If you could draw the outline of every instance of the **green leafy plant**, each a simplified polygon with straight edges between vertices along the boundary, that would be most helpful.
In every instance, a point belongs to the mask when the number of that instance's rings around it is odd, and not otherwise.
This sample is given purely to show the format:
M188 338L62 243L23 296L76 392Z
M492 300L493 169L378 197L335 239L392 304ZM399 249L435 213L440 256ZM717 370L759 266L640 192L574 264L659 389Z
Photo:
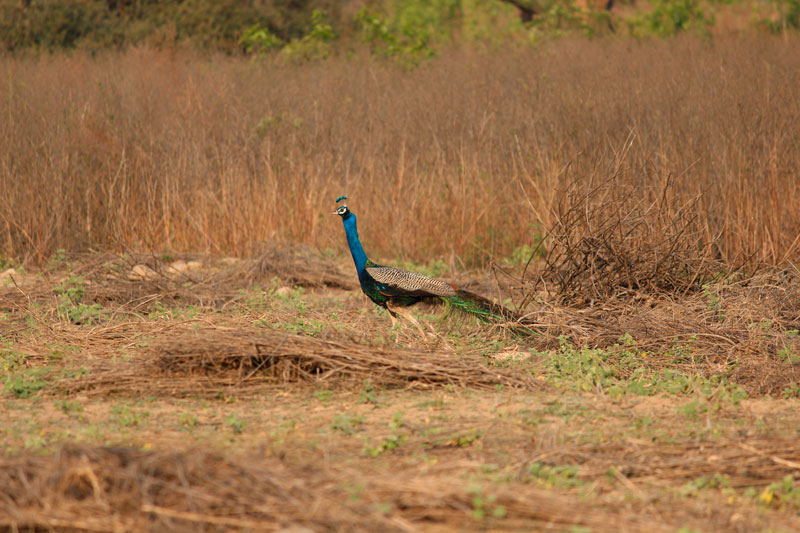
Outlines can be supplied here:
M632 35L639 37L653 36L660 37L668 37L683 32L691 31L707 37L715 22L713 13L699 0L653 0L651 4L652 8L650 12L638 13L626 20Z
M400 446L408 440L408 435L400 431L405 424L402 418L402 412L398 411L393 416L392 421L388 424L393 433L385 437L375 446L370 445L369 441L365 441L364 451L368 454L374 457L388 451L392 451Z
M238 42L247 52L254 53L265 53L283 46L285 43L268 29L259 25L253 25L244 31Z
M0 366L3 370L3 384L5 393L19 398L27 398L46 387L49 370L46 368L39 368L29 367L26 362L28 356L9 347L5 347L0 350Z
M473 486L468 489L468 493L472 496L471 505L472 503L472 517L477 520L482 520L488 516L499 519L504 518L507 514L506 506L496 503L497 497L493 494L485 494L483 488L478 486Z
M225 423L230 427L234 434L239 434L243 433L246 426L246 422L242 421L235 413L230 413L225 419Z
M149 411L138 411L126 405L116 405L112 407L112 413L116 418L120 426L127 427L133 427L141 425L142 422L149 417Z
M529 466L528 471L531 478L548 488L556 487L561 488L571 488L585 484L579 477L579 468L575 466L548 465L542 462L535 462Z
M730 487L730 481L728 477L722 474L716 473L710 476L702 476L688 482L681 486L678 491L681 496L686 497L693 497L697 495L698 491L705 489L725 489Z
M629 336L623 336L618 344L604 349L576 348L562 338L560 350L551 352L545 361L546 379L552 383L566 388L602 392L616 397L630 394L646 396L662 393L677 395L698 394L704 401L711 402L715 408L727 402L736 406L747 395L740 386L728 382L725 376L716 375L707 377L701 375L685 374L675 369L652 369L647 363L648 354L637 347L635 341Z
M792 475L786 475L781 481L775 482L764 488L761 492L756 495L755 491L745 494L751 497L756 497L758 503L764 506L783 510L790 509L795 510L800 509L800 485Z
M784 33L788 30L796 30L800 29L800 0L771 0L771 3L777 16L769 18L764 18L758 21L758 25L773 33Z
M332 53L332 42L336 36L325 12L320 10L315 9L312 13L310 31L300 39L291 41L283 48L282 53L288 58L298 60L325 59Z
M193 428L199 424L198 418L191 413L182 413L179 417L179 422L182 427L187 428Z
M82 302L84 295L84 286L87 282L83 278L71 276L61 284L53 289L55 293L59 296L59 303L57 307L58 313L62 318L77 325L89 325L94 324L100 321L105 313L105 309L99 304L86 304Z
M343 433L347 435L352 435L362 430L364 421L364 417L360 416L344 414L337 414L331 426L332 429Z

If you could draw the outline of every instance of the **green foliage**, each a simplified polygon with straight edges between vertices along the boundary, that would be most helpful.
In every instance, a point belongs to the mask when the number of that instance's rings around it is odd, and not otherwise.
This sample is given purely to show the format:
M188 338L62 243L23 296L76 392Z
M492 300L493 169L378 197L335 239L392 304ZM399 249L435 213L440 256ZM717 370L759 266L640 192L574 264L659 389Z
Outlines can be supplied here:
M766 487L757 496L758 503L764 506L783 510L790 509L795 510L800 509L800 486L793 476L787 475L781 481L773 483ZM755 497L755 491L745 494L751 497Z
M800 362L800 355L793 352L792 347L785 345L777 351L777 355L783 360L787 363L795 363Z
M772 33L781 33L790 30L796 30L800 29L800 0L772 0L771 2L777 14L775 18L764 18L757 23Z
M50 258L47 265L48 270L55 270L61 266L66 263L66 250L60 247Z
M157 46L174 46L189 42L196 47L259 54L281 51L287 59L304 61L329 58L338 40L350 47L352 41L340 37L355 28L359 40L375 55L412 67L438 55L444 46L457 40L475 45L499 46L526 42L535 44L555 36L578 33L591 37L614 29L612 14L606 10L582 7L574 0L531 0L520 2L536 11L535 18L524 24L519 21L517 9L507 2L474 0L388 0L369 2L350 19L345 18L348 11L330 0L259 0L253 3L234 0L141 0L135 2L110 2L103 0L0 0L0 49L13 50L25 49L48 50L80 48L94 50L146 43ZM638 37L669 37L686 31L708 36L715 21L714 13L718 5L729 4L736 0L653 0L647 7L623 19L631 35ZM756 24L774 33L800 29L800 0L768 0L777 16L757 20Z
M333 391L327 389L318 390L314 391L314 397L326 405L330 403L333 393Z
M698 493L698 491L705 489L724 489L730 487L730 481L727 476L717 473L710 476L702 476L688 482L679 488L679 494L684 497L695 497Z
M325 12L318 10L314 10L312 14L310 31L301 38L290 42L283 48L283 54L290 59L299 60L326 59L332 52L332 48L331 44L334 40L336 36Z
M370 445L369 442L365 442L364 451L367 454L373 457L377 457L385 452L394 450L400 446L408 440L408 436L403 434L392 434L385 437L376 445Z
M47 369L37 368L17 372L10 376L6 377L4 391L19 398L28 398L33 394L46 387L47 383L45 378Z
M434 57L436 52L433 46L434 37L443 26L437 16L437 2L426 3L420 2L398 2L397 11L392 18L369 10L365 7L356 16L355 21L361 33L362 42L366 43L376 56L393 58L406 65L415 65L426 59Z
M189 428L193 428L199 424L199 420L191 413L182 413L179 417L179 422L182 427Z
M482 432L478 430L473 430L466 433L459 434L454 436L447 441L446 445L453 447L468 447L478 440L482 437Z
M59 302L57 309L59 316L77 325L89 325L94 324L100 321L105 313L105 309L99 304L86 304L82 302L84 295L84 286L87 282L82 278L73 276L68 279L52 290L59 296Z
M394 450L407 441L409 436L400 430L405 425L402 419L402 412L399 411L394 414L392 421L388 424L393 433L385 437L375 446L370 445L369 441L365 441L364 452L371 456L375 457L385 452Z
M331 426L331 429L342 432L347 435L352 435L362 430L364 421L364 417L360 416L344 414L337 414Z
M18 352L7 346L0 349L0 368L2 371L4 390L6 394L20 398L28 398L35 393L46 387L47 382L46 378L49 370L45 368L33 368L28 366L27 361L28 355Z
M363 401L370 404L377 405L378 401L375 390L370 381L368 380L364 382L364 387L359 394Z
M781 396L785 399L800 398L800 386L796 383L791 383L790 385L784 388L781 392Z
M574 0L551 0L537 3L539 14L528 24L530 41L536 43L546 36L556 36L572 32L578 32L590 37L602 31L607 31L610 26L610 16L607 11L596 12L585 9L577 5Z
M250 46L257 48L270 42L271 38L262 30L281 42L301 37L311 21L312 7L329 3L322 0L260 0L256 2L243 2L236 0L139 0L135 2L108 2L104 0L35 0L23 2L15 0L0 0L0 49L15 50L21 49L52 50L63 48L83 48L93 50L145 42L159 46L172 46L189 41L198 47L219 49L231 52Z
M632 35L639 37L651 36L666 37L689 31L705 36L710 35L710 29L714 24L714 14L708 10L707 4L703 4L701 0L652 0L651 4L652 8L650 12L638 13L626 20Z
M685 374L675 369L652 369L646 360L650 354L639 349L629 334L620 339L620 343L604 349L577 348L562 339L560 350L551 353L545 364L547 380L565 388L600 392L615 396L630 394L648 396L660 393L675 395L698 394L705 400L714 402L715 407L725 403L737 404L747 395L739 385L729 383L724 376L705 376Z
M246 426L246 422L242 421L235 413L230 413L225 419L225 423L230 427L234 434L239 434L243 433Z
M283 41L272 33L266 28L255 25L248 28L242 35L239 40L239 44L243 46L246 51L252 53L263 53L283 46Z
M78 414L83 411L83 405L79 402L75 401L61 400L56 402L56 406L65 414L72 415L73 413Z
M528 470L531 478L548 488L571 488L585 484L579 477L579 468L576 466L570 466L548 465L541 462L536 462L531 464Z
M112 407L112 413L116 418L119 425L125 427L131 427L140 426L144 420L149 417L149 411L137 411L126 405L116 405Z
M482 520L487 517L491 517L501 519L507 515L507 510L505 506L496 504L497 497L492 494L485 494L482 487L475 486L469 488L468 492L472 497L472 517L477 520Z

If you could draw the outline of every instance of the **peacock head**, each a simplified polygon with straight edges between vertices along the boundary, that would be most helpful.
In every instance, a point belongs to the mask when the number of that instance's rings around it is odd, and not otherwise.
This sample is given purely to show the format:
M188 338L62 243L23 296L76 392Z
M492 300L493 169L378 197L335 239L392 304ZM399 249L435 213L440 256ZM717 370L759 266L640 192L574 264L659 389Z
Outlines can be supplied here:
M341 205L332 213L340 216L344 219L349 217L352 214L349 209L346 205Z
M336 214L342 217L342 219L346 219L352 214L348 209L347 205L343 204L338 207L332 214ZM336 199L336 203L337 203L348 198L345 196L341 196Z

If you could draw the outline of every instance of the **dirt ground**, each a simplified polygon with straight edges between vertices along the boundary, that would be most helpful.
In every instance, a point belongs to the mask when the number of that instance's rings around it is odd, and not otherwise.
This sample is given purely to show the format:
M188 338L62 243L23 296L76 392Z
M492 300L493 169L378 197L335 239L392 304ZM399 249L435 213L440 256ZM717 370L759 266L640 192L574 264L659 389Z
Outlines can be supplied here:
M711 286L682 298L642 296L625 305L611 302L580 310L542 299L526 309L538 335L528 338L463 317L447 317L435 306L413 311L431 332L424 338L408 323L391 330L389 317L362 296L348 260L301 248L271 250L254 261L197 256L163 257L98 255L56 258L42 271L17 270L0 281L0 413L0 529L11 531L332 531L714 531L795 531L800 529L800 462L797 369L797 281L784 278ZM488 272L466 272L448 278L512 306L514 289Z

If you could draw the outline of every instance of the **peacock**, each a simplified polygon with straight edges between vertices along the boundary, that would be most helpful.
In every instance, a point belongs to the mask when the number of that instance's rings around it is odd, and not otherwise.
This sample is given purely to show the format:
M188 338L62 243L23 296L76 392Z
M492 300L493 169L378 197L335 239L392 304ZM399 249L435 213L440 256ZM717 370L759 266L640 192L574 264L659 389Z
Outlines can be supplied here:
M417 273L374 263L367 258L358 236L356 217L345 204L337 207L333 214L339 215L342 219L350 251L355 264L362 291L375 303L388 311L394 328L398 315L409 320L425 337L425 333L419 323L405 308L421 301L442 301L450 307L475 316L485 322L517 322L521 319L518 314L477 294L461 289L453 284ZM530 329L517 325L511 327L512 331L518 334L528 335L534 333ZM346 200L347 196L340 196L335 203Z

